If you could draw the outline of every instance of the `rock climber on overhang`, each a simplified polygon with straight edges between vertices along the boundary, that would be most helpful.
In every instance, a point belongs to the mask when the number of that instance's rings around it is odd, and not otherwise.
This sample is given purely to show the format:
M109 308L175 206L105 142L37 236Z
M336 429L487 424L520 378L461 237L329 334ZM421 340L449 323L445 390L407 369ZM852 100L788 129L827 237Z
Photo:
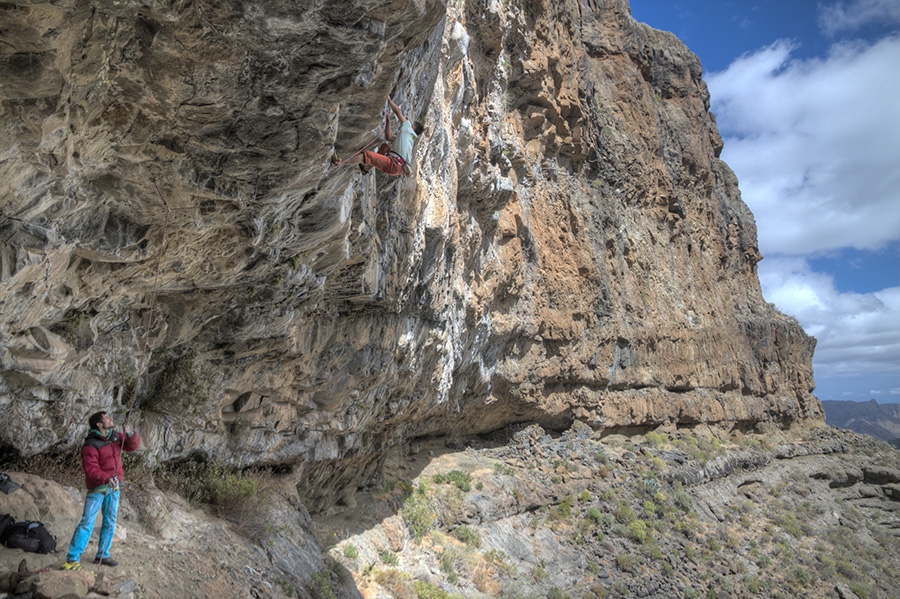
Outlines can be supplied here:
M342 160L334 153L331 158L331 163L336 166L358 165L363 173L368 173L372 166L391 176L398 176L407 171L407 165L411 160L414 144L417 138L424 130L424 126L418 121L412 124L408 121L397 104L389 97L387 102L400 123L400 129L396 136L392 133L389 113L385 115L384 141L377 151L362 150Z

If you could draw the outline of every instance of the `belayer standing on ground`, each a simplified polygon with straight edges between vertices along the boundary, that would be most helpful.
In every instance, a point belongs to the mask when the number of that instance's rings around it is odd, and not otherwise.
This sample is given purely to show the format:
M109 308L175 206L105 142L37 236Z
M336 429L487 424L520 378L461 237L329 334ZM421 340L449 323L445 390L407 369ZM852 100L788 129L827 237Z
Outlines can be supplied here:
M386 142L382 144L377 152L365 150L340 161L336 153L331 157L332 164L340 166L360 164L360 168L365 174L374 167L391 176L398 176L403 174L406 164L410 162L414 144L417 138L424 130L424 126L419 122L412 124L406 119L398 105L389 97L388 103L401 125L399 131L396 136L392 134L389 114L386 118L385 129L385 136Z
M70 570L80 569L80 559L90 540L98 512L103 516L98 549L94 562L109 566L116 566L118 562L110 557L110 550L115 530L119 500L119 487L124 477L121 453L122 449L129 452L137 450L140 445L140 436L127 424L123 425L122 434L113 430L114 421L105 411L94 413L89 419L90 430L81 451L82 464L85 474L87 492L82 519L75 529L63 569Z

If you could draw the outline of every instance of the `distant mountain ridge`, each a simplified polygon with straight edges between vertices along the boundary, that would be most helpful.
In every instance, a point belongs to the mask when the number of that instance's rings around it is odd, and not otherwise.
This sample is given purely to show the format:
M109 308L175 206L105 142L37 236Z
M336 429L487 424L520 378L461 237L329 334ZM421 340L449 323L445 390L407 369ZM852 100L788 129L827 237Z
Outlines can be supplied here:
M866 434L891 443L896 446L900 447L900 404L880 404L873 399L867 402L841 401L822 401L826 416L827 424L840 428L849 429L859 433Z

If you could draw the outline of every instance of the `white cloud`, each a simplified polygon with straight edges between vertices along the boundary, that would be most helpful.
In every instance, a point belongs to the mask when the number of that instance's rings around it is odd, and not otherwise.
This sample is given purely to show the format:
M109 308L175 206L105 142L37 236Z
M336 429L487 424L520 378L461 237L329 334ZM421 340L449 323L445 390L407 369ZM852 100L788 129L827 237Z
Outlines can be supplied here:
M713 109L726 142L723 157L739 177L743 197L757 218L761 253L799 255L851 246L871 250L900 237L900 113L900 78L896 71L900 62L900 37L890 37L873 44L856 43L835 45L826 59L792 60L795 44L784 40L735 60L726 71L708 76Z
M783 311L796 317L807 332L818 339L814 362L817 375L826 373L830 376L841 375L900 374L900 287L893 287L872 293L842 293L837 291L831 276L813 271L803 258L777 258L764 260L759 266L760 279L766 299L773 302Z
M869 393L871 395L881 396L886 395L900 395L900 388L893 388L885 390L883 389L878 389L870 390Z
M829 5L819 5L819 25L827 34L832 35L842 31L853 31L859 29L861 26L875 22L900 23L900 6L896 0L854 0L850 2L841 2Z

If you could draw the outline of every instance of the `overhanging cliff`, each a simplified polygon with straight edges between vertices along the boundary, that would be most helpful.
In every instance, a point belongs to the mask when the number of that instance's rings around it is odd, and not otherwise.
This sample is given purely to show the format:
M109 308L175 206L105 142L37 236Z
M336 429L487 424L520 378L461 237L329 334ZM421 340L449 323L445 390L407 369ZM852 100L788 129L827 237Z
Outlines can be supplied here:
M63 0L2 6L0 172L0 405L3 446L26 455L77 444L87 415L98 409L132 413L151 453L165 461L198 452L236 465L287 464L316 492L319 506L374 478L387 448L417 436L473 434L524 421L560 428L577 418L598 429L710 422L759 423L823 417L810 367L815 341L761 298L755 225L730 169L718 157L722 146L698 59L676 38L633 21L626 0L543 1L409 0L222 2L211 0L141 3ZM327 165L332 149L346 155L375 135L388 94L428 129L416 145L412 177L397 179Z

